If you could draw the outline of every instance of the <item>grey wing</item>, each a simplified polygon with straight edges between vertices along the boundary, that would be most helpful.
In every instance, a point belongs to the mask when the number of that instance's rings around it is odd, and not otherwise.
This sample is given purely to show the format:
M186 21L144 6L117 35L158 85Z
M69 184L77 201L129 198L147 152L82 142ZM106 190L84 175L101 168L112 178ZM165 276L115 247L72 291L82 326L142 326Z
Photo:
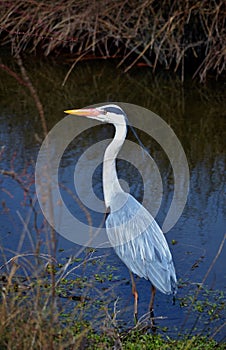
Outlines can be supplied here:
M113 199L114 202L112 207L116 210L112 211L107 218L106 223L106 228L109 239L117 254L120 258L131 271L139 276L149 280L154 286L165 294L169 294L176 291L177 281L173 261L167 242L163 233L159 226L150 213L133 197L130 194L124 193L124 199L120 198L116 195ZM123 203L119 209L117 209L117 203Z

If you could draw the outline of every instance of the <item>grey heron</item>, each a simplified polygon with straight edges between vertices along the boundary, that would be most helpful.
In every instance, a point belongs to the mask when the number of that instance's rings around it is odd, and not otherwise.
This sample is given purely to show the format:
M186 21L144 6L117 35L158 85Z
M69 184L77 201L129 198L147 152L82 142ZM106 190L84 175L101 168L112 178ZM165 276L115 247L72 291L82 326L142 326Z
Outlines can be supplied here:
M103 189L105 205L109 213L105 222L108 238L116 253L128 268L130 272L132 284L132 291L134 298L134 318L137 323L138 303L138 294L133 274L135 274L151 282L151 296L149 308L151 320L153 320L153 308L156 289L166 294L176 293L177 287L177 280L174 266L170 250L165 237L161 229L150 213L130 194L125 192L120 185L116 168L116 158L125 140L127 133L127 123L128 119L123 109L114 104L108 104L100 107L68 110L64 112L71 115L83 116L103 122L113 124L115 128L115 134L113 139L106 149L104 154L103 165Z

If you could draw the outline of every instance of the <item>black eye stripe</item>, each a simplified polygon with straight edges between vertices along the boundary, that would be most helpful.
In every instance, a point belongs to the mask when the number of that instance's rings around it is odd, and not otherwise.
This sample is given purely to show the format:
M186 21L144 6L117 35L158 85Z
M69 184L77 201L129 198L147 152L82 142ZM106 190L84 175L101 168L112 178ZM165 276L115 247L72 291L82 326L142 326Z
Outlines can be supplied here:
M116 114L120 114L121 116L122 112L121 109L120 109L116 107L105 107L105 111Z

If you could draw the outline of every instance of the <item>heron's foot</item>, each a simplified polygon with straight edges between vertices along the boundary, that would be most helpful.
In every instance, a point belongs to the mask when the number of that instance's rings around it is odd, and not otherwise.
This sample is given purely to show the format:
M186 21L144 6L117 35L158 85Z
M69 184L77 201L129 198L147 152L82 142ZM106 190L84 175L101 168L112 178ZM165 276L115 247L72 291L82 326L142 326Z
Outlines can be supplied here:
M156 331L156 327L154 319L154 311L152 308L150 311L150 318L151 328L154 333Z
M138 322L138 318L137 313L134 313L134 322L135 326L136 326Z
M152 308L150 311L150 318L151 320L154 319L154 310Z

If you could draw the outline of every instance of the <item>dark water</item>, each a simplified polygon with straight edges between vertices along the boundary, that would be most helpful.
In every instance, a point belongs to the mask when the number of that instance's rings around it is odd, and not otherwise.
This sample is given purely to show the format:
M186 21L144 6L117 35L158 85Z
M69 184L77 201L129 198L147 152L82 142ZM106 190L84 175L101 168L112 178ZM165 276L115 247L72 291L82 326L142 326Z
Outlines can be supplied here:
M207 302L218 305L225 305L225 297L226 277L225 269L226 255L225 247L218 253L226 232L225 227L226 220L225 199L226 186L225 181L225 113L224 84L215 82L205 86L199 85L187 79L183 87L178 79L165 72L154 77L147 68L137 69L127 74L122 74L113 63L101 62L81 63L74 69L64 87L62 85L67 69L58 62L35 61L31 64L28 59L25 64L34 86L43 106L48 130L64 117L63 110L73 107L81 107L101 102L121 101L140 105L155 112L171 126L183 146L190 167L190 189L186 206L178 222L166 235L174 260L179 282L179 288L175 305L173 305L172 297L157 293L156 298L155 315L160 318L157 322L160 327L167 330L172 335L183 333L187 329L194 333L209 333L221 341L225 333L225 310L215 310L211 319L211 307ZM14 178L8 173L2 174L0 182L1 205L0 214L0 242L2 255L1 263L18 252L33 252L39 242L41 252L51 252L50 244L46 244L49 238L49 230L35 197L34 178L35 163L43 135L42 124L33 99L28 89L4 72L0 70L0 88L1 98L0 121L1 170L13 171L17 174ZM114 301L118 298L118 319L127 324L131 323L133 307L128 271L110 248L95 251L96 256L101 256L102 266L87 267L86 274L90 274L90 279L96 271L103 274L113 268L114 281L95 282L91 294L96 290L108 300L111 310ZM106 125L100 125L93 128L91 120L90 128L80 135L68 146L60 163L59 180L63 185L62 196L73 214L85 222L88 217L73 197L75 195L73 174L76 163L87 147L99 141L113 137L113 127ZM163 181L163 198L157 219L162 224L169 208L174 190L172 169L166 156L159 145L146 134L138 131L139 137L156 162ZM121 160L118 164L119 175L134 196L142 201L143 187L142 178L134 167L127 162ZM77 256L80 247L57 235L57 258L62 261L70 255ZM139 317L147 312L150 295L150 284L142 279L137 279L137 286L139 294ZM204 281L204 288L198 295L198 300L205 306L203 311L197 309L189 313L190 298L196 293L198 285ZM95 194L102 200L101 165L95 169L92 180ZM94 225L98 227L104 217L91 210L89 214ZM19 72L16 63L12 61L10 67ZM128 137L135 143L134 136L130 133ZM7 63L6 56L2 60Z

